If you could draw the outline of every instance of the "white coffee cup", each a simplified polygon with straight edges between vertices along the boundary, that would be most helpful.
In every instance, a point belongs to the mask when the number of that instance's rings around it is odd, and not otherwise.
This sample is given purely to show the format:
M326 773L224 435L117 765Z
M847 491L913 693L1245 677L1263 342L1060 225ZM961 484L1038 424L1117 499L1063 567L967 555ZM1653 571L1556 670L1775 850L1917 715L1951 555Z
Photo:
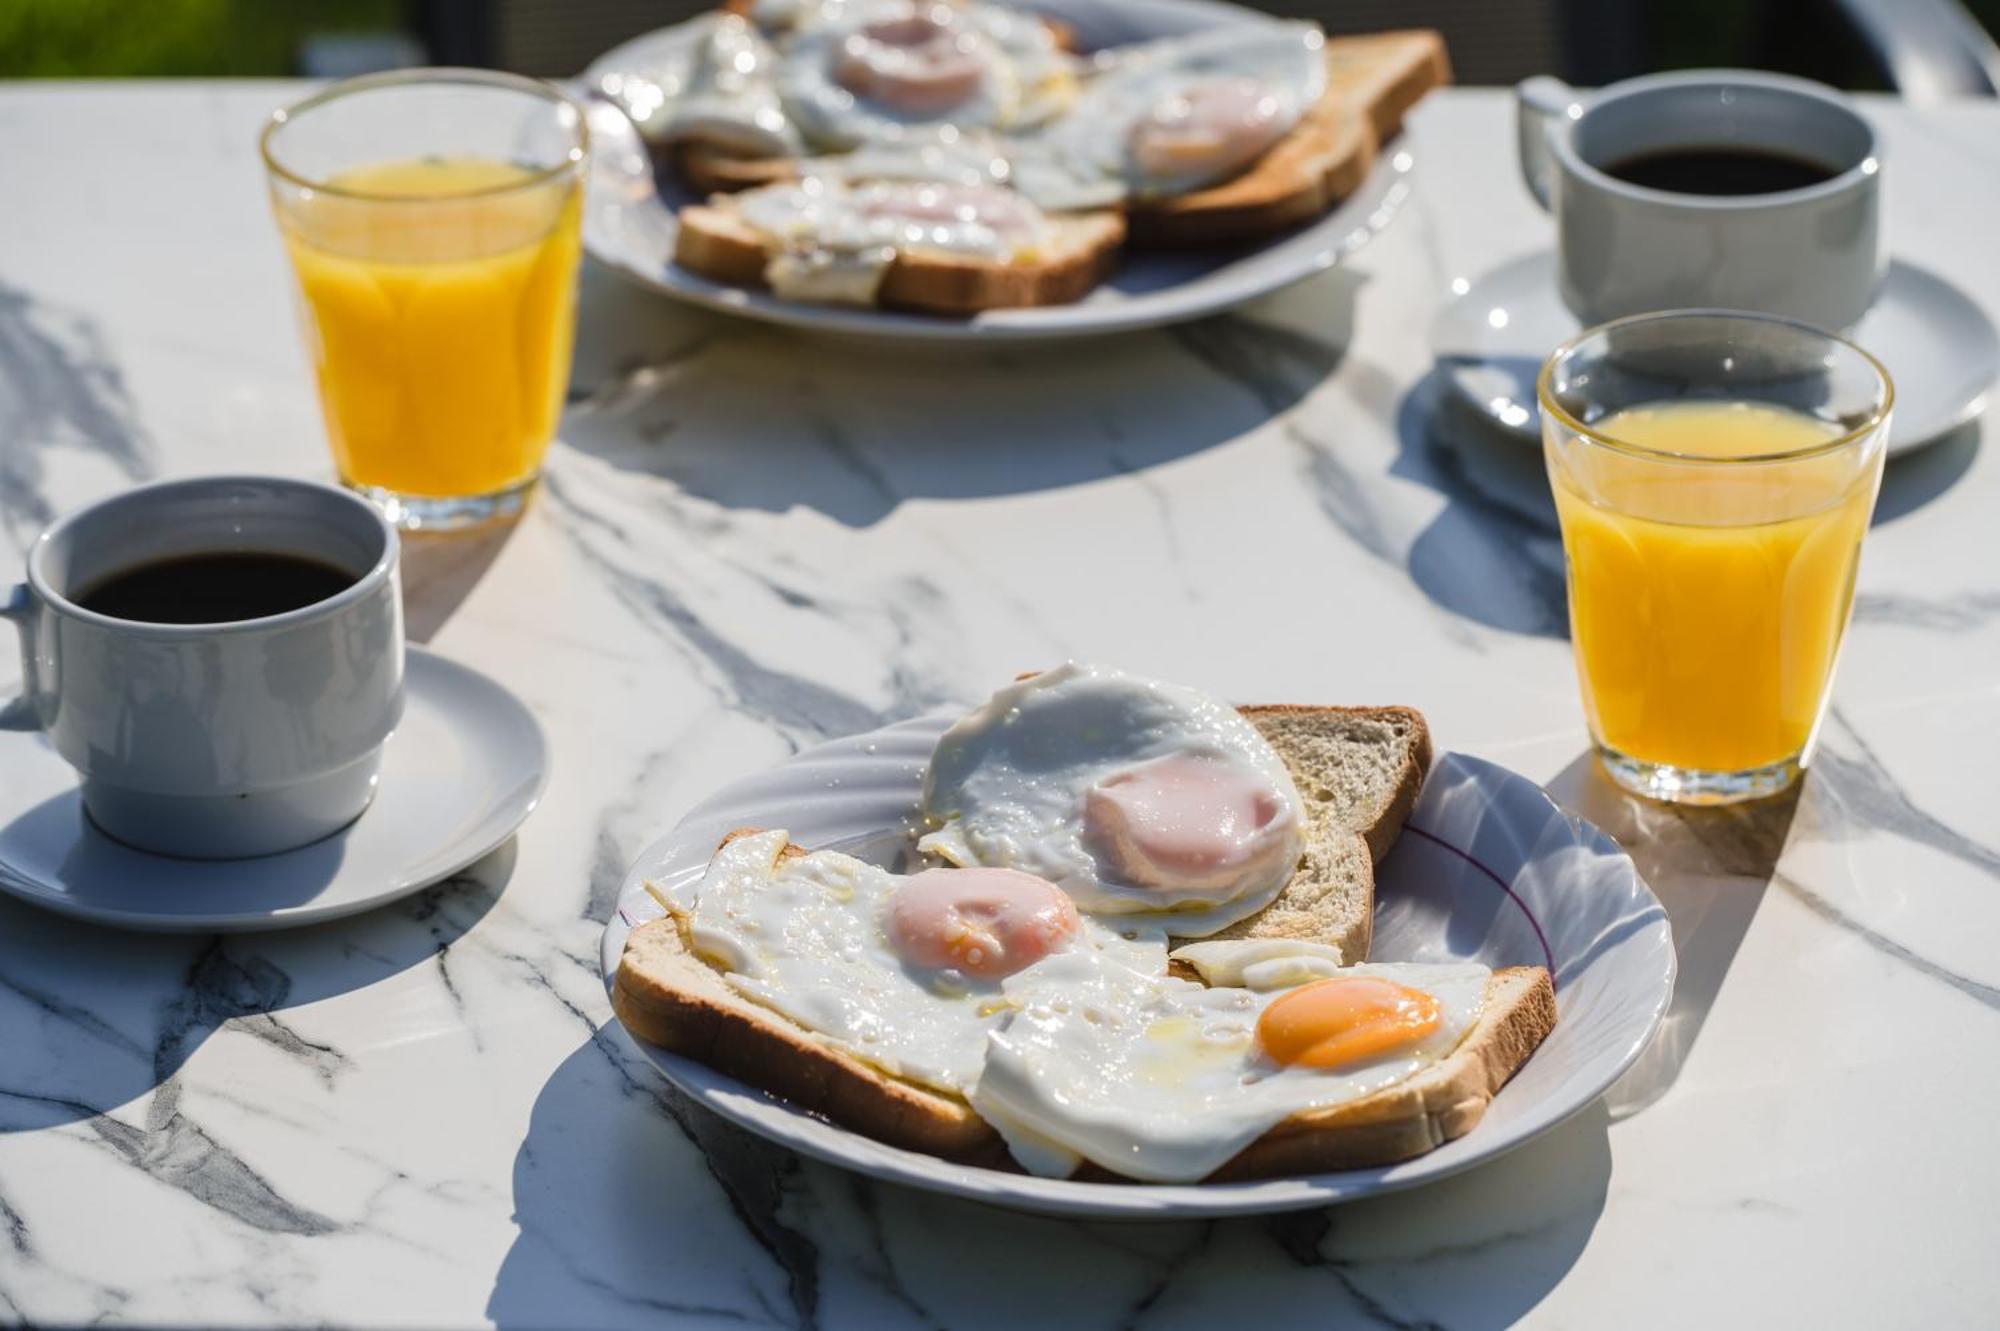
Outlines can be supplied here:
M236 858L288 850L328 836L361 815L373 796L381 748L402 714L404 653L397 532L370 504L345 491L309 482L257 477L212 477L142 486L80 510L48 527L27 552L27 577L0 610L22 635L23 692L0 713L0 727L43 730L55 751L80 772L83 804L92 820L113 837L143 849L196 858ZM153 623L101 614L72 600L121 572L176 556L240 552L277 553L307 558L352 575L352 583L323 600L267 617L205 624Z
M1875 132L1838 92L1810 81L1754 71L1704 70L1645 76L1584 95L1551 78L1531 79L1516 87L1520 166L1529 190L1556 221L1559 283L1564 302L1586 325L1663 309L1698 307L1742 310L1789 317L1835 331L1853 326L1872 304L1886 272L1887 256L1879 213L1880 159ZM1637 158L1674 149L1760 151L1822 165L1829 178L1802 188L1758 194L1705 194L1654 189L1621 179L1609 169Z

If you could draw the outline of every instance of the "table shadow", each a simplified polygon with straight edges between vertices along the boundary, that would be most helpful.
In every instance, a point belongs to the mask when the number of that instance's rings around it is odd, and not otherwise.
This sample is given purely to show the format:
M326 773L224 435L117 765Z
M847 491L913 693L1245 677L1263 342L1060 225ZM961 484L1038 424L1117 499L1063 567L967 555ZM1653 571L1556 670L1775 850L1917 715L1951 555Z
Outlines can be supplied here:
M1411 542L1406 561L1411 578L1436 604L1476 622L1526 635L1567 638L1569 631L1564 565L1557 518L1540 449L1509 434L1461 400L1448 386L1443 369L1434 369L1402 396L1396 418L1398 453L1389 473L1428 487L1446 499L1444 507ZM1882 525L1910 516L1949 491L1969 470L1982 444L1981 424L1973 420L1926 447L1888 460L1871 524Z
M519 1233L501 1265L485 1312L501 1328L649 1325L669 1316L801 1325L887 1324L993 1327L1131 1324L1147 1311L1176 1306L1227 1308L1229 1326L1376 1324L1494 1328L1512 1325L1538 1304L1575 1264L1604 1208L1611 1172L1606 1113L1601 1103L1492 1163L1419 1189L1309 1212L1221 1221L1081 1221L1033 1216L866 1179L801 1157L730 1124L667 1086L612 1021L556 1068L538 1096L513 1169L513 1206Z
M579 352L575 391L560 434L565 444L623 470L667 479L682 491L727 508L779 512L806 506L855 529L875 525L907 499L1008 495L1081 485L1150 468L1240 437L1290 408L1334 372L1349 345L1360 275L1339 268L1240 311L1173 328L1047 344L920 344L817 337L735 321L653 312L624 345L596 344ZM596 322L625 309L633 293L601 292Z
M1781 796L1746 804L1712 808L1669 805L1626 794L1609 779L1593 754L1585 752L1546 785L1551 795L1566 809L1585 818L1620 844L1665 908L1671 922L1678 963L1675 994L1658 1033L1633 1067L1609 1090L1604 1101L1614 1122L1633 1115L1663 1096L1677 1079L1773 878L1809 778Z
M284 1021L284 1011L370 985L408 968L431 963L491 909L513 874L517 850L512 839L482 859L430 888L366 913L326 923L267 933L184 935L125 932L62 917L7 898L0 901L0 1021L20 1023L0 1043L0 1133L33 1130L101 1115L163 1087L208 1036L228 1025L310 1065L327 1052L297 1036ZM153 1123L150 1112L145 1132L169 1130L171 1123Z
M406 638L417 643L429 643L479 584L519 525L520 514L488 521L461 531L402 533L402 583Z

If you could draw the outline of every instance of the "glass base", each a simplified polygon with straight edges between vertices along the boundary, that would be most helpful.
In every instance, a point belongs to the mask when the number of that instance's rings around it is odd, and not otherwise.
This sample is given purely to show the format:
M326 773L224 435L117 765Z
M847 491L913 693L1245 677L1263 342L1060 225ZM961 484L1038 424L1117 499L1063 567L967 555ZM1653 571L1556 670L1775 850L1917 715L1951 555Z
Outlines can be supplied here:
M1602 744L1597 746L1598 757L1611 779L1625 791L1668 803L1699 805L1724 805L1766 798L1786 791L1797 781L1804 769L1796 757L1762 767L1738 771L1708 771L1648 762L1633 758Z
M411 495L343 479L345 486L377 505L399 530L432 532L462 530L498 520L510 519L522 512L538 478L532 476L516 485L482 495L462 497L435 497Z

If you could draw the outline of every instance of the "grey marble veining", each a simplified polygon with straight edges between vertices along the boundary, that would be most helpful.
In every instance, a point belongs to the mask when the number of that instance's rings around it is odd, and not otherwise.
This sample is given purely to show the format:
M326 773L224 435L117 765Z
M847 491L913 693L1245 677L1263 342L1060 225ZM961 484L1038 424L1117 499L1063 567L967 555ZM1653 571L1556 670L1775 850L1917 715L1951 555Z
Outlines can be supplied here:
M520 838L456 880L360 919L281 934L174 940L94 930L0 900L0 1318L40 1325L1203 1327L1258 1324L1393 1327L1979 1324L1998 1298L1986 1201L2000 1177L1981 1114L1936 1111L1941 1076L1973 1107L1994 1097L2000 840L1991 829L2000 723L2000 589L1991 562L1996 467L1977 427L1889 469L1819 764L1798 797L1726 814L1639 807L1612 792L1584 753L1556 538L1538 458L1442 404L1423 331L1453 281L1547 243L1546 225L1517 187L1502 95L1456 91L1425 106L1411 133L1420 166L1412 205L1353 264L1222 319L1086 344L947 353L805 339L680 310L587 269L577 374L545 487L522 522L471 541L412 541L407 558L411 633L498 676L534 707L554 741L556 782ZM595 943L630 857L711 789L814 742L982 694L1014 672L1073 654L1253 698L1401 701L1424 707L1441 742L1524 770L1628 845L1673 916L1683 983L1660 1040L1601 1104L1494 1164L1418 1192L1271 1220L1118 1226L1032 1218L862 1181L752 1138L672 1094L608 1015ZM0 524L17 550L51 514L140 477L237 468L324 475L322 434L251 149L256 123L290 88L260 84L0 89L0 145L20 207L0 212ZM1914 113L1881 101L1892 243L2000 307L2000 255L1976 228L2000 203L1989 161L2000 109L1965 105Z

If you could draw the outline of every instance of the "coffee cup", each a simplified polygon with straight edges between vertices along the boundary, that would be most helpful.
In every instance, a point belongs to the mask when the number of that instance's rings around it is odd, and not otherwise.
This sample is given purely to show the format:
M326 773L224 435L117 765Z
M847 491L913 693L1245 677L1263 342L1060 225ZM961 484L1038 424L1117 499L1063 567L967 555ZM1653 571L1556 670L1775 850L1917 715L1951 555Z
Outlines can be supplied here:
M1556 222L1558 280L1563 301L1586 325L1664 309L1700 307L1760 312L1838 330L1858 323L1879 291L1888 264L1880 218L1880 157L1873 129L1838 92L1810 81L1754 71L1706 70L1643 76L1584 95L1551 78L1533 78L1516 87L1520 168L1530 191Z
M378 511L357 496L328 486L279 478L211 477L141 486L85 508L50 525L27 551L27 578L0 609L21 634L23 691L0 712L0 727L42 731L56 752L80 772L82 801L91 820L112 837L142 849L192 858L237 858L285 851L325 837L357 819L373 797L382 746L400 718L403 700L403 641L397 533Z

